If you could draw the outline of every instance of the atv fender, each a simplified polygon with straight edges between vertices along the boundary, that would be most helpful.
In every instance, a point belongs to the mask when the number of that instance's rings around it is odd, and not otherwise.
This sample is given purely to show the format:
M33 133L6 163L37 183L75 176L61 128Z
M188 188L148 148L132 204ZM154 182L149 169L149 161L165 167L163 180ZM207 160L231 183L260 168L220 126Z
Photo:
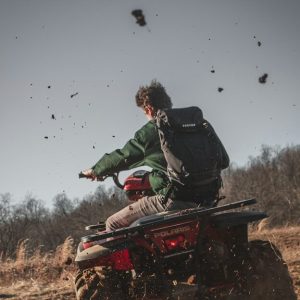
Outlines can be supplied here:
M107 256L107 255L111 254L111 250L107 248L100 245L95 245L91 247L82 251L82 252L77 253L77 255L75 259L75 262L81 262L95 259L99 257Z
M237 226L239 225L246 224L260 220L268 217L266 213L262 212L254 212L248 211L250 212L237 212L223 213L216 215L212 216L211 223L220 228L225 228L233 226Z

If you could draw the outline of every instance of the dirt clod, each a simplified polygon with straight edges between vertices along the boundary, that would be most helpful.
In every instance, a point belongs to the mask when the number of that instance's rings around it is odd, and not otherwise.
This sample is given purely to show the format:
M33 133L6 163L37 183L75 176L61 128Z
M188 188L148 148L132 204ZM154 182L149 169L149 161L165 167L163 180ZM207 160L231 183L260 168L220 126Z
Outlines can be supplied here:
M145 17L142 10L140 9L135 9L137 10L133 10L131 13L136 19L136 23L141 26L145 26L147 24L145 20Z
M72 98L78 95L80 93L77 92L75 93L70 95L70 98Z
M265 74L260 77L259 78L259 83L264 84L266 83L268 75L266 72Z

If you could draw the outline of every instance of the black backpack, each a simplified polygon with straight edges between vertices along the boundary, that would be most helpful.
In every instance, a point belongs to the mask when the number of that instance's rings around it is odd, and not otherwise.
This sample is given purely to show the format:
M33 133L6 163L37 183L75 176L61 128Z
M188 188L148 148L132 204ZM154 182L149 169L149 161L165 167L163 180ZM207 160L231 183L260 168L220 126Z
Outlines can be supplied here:
M156 123L163 153L167 162L167 174L171 182L178 186L199 187L207 185L219 179L221 170L224 165L222 162L222 152L223 146L220 141L211 125L204 119L201 109L197 107L189 107L176 109L158 110L156 118Z

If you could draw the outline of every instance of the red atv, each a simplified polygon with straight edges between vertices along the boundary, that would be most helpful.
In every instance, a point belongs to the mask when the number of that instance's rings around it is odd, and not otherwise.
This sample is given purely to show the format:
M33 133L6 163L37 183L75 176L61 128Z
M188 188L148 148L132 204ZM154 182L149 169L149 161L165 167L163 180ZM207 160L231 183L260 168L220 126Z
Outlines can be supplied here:
M258 299L270 300L296 299L291 279L286 266L277 248L269 242L257 240L249 242L247 229L248 223L260 220L267 217L265 213L249 210L248 206L256 203L256 199L249 199L211 208L201 207L179 211L168 211L141 218L128 227L109 232L103 231L104 223L86 226L86 230L96 230L96 233L83 237L79 245L76 260L79 270L75 278L76 300L105 299L116 300L127 299ZM117 176L113 175L114 182L127 193L129 199L137 200L144 195L152 193L145 171L137 171L126 179L124 185L120 184ZM247 207L243 212L227 212L240 207Z

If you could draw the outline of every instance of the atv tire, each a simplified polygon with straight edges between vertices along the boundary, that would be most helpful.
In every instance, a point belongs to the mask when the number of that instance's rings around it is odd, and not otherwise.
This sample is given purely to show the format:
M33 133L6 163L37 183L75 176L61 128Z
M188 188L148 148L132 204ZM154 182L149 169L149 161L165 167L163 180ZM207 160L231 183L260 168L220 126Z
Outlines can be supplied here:
M235 273L236 277L236 281L238 285L236 289L229 290L225 290L219 293L212 293L208 291L202 296L196 295L195 299L202 300L214 300L212 299L224 300L297 300L293 287L293 284L287 266L282 257L280 252L275 245L267 241L257 240L249 242L247 249L240 249L238 254L240 263L238 263Z
M96 267L92 268L78 271L75 278L75 284L76 300L123 300L128 299L128 289L127 282L128 275L123 272L117 272L107 268Z
M249 247L245 259L246 263L245 265L249 270L244 269L246 282L246 289L248 296L243 297L243 299L252 300L281 300L286 299L293 300L297 300L294 290L292 280L288 271L287 265L283 259L280 252L276 246L267 241L257 240L249 242Z

